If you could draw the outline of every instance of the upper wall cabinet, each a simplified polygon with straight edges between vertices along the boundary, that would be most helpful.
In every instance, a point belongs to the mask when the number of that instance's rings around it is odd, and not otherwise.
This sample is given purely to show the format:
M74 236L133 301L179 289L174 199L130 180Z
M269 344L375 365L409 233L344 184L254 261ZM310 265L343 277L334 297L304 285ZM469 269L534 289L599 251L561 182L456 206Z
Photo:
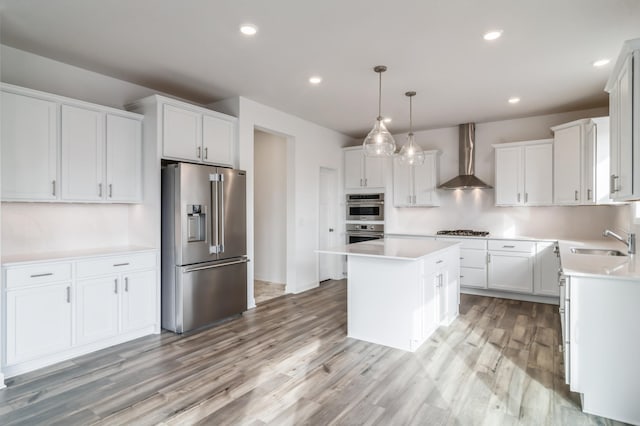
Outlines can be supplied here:
M613 201L640 200L640 38L625 42L605 89L610 95L611 138L610 143L610 194Z
M553 127L554 135L554 204L561 205L580 205L602 203L607 203L609 199L608 177L609 173L609 117L604 117L579 120Z
M371 157L365 156L361 146L344 148L344 159L345 163L344 167L345 185L345 190L356 190L369 189L384 190L385 184L384 176L385 170L385 158Z
M233 117L212 110L158 95L142 99L126 107L131 110L142 113L149 117L154 117L159 123L160 134L155 135L155 131L151 132L161 146L162 158L167 159L234 167L234 151L236 144L236 133L237 119Z
M59 196L58 159L59 148L58 143L58 106L55 102L5 91L3 85L2 98L1 133L2 169L2 200L30 200L47 201L56 200Z
M398 157L394 158L393 163L393 198L395 207L414 207L439 206L439 201L436 190L438 175L438 151L425 151L425 161L423 165L417 166L412 166L401 163Z
M142 200L141 115L10 85L2 84L2 200L7 201L59 201L82 202L138 202Z
M552 194L553 188L552 172L553 156L552 139L509 143L493 145L495 152L495 168L496 178L495 189L497 206L532 206L551 205L553 200Z

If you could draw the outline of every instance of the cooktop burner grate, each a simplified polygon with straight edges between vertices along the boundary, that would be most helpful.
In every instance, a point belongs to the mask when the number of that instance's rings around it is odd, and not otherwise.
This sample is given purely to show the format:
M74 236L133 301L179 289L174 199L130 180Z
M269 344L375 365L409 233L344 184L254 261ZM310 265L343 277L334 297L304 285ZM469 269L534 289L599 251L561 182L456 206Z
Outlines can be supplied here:
M490 232L484 231L478 231L462 229L457 229L459 230L445 230L437 231L437 235L445 235L468 236L476 236L481 237L488 236Z

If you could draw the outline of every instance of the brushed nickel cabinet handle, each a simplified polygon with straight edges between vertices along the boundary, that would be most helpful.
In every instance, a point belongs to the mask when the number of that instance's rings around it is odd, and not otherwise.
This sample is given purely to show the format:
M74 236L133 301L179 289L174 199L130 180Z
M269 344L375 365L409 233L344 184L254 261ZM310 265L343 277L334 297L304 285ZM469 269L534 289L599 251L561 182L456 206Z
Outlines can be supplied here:
M592 200L592 191L591 189L587 189L587 200Z
M575 201L578 201L579 192L580 191L576 190L574 192L574 197Z
M208 147L205 147L204 150L204 158L205 160L208 159Z
M118 278L114 279L114 293L117 294L118 294L118 279L116 279Z
M111 184L108 185L109 189L109 195L108 195L111 199L113 195L113 185Z
M56 196L56 180L53 180L52 183L52 195L55 196Z
M524 199L525 203L528 203L528 194L529 193L525 192L525 197Z
M201 147L197 147L197 158L200 158L201 156Z
M616 192L615 187L615 179L616 177L613 173L610 177L610 193L612 194Z
M103 192L102 183L99 183L98 186L98 196L101 197L102 197Z
M503 248L515 248L515 246L513 245L503 245Z
M31 278L35 278L47 276L51 276L54 274L52 273L42 273L40 274L36 274L30 275Z
M71 290L70 286L67 286L66 289L66 299L67 303L71 303Z
M124 262L126 263L121 263L113 264L114 267L125 266L129 265L130 263L128 262Z
M128 287L129 282L128 277L126 277L124 278L125 284L125 292L129 292L128 291L129 285Z
M517 195L517 202L520 203L521 199L521 195L519 192Z

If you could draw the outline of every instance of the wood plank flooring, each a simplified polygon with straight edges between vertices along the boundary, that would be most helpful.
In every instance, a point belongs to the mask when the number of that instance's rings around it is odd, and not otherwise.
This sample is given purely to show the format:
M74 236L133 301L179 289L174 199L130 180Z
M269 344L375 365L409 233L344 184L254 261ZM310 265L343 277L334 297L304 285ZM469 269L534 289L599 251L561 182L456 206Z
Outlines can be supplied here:
M274 283L265 281L258 280L254 280L254 295L255 303L259 304L277 297L279 297L285 294L285 284Z
M332 281L302 294L284 296L264 303L236 319L210 329L180 336L169 333L146 337L8 380L8 388L0 391L0 425L25 424L183 425L198 424L234 425L417 424L442 425L537 425L616 424L609 420L581 413L577 395L569 392L563 378L562 354L558 352L559 322L556 306L467 295L461 295L460 317L449 327L440 329L415 354L346 338L346 281Z

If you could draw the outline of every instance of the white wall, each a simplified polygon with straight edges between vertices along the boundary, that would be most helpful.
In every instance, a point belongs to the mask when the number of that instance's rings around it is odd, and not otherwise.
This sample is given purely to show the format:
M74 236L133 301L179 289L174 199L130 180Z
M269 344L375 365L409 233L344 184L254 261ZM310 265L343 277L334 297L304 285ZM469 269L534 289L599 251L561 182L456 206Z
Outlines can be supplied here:
M299 292L318 286L318 255L314 252L318 246L319 200L319 171L322 166L343 171L343 156L341 147L354 143L352 139L337 132L256 102L240 97L216 103L211 106L218 110L239 117L239 160L240 168L246 170L249 176L254 175L254 128L285 136L287 140L287 218L287 262L286 286L287 292ZM255 248L253 243L254 229L253 179L249 178L247 184L248 257L253 260ZM249 283L254 277L253 262L249 262ZM250 286L248 295L250 307L253 303L253 290ZM339 232L345 231L342 223Z
M254 252L254 275L255 279L277 283L285 283L286 277L286 238L287 182L286 169L287 140L283 137L256 130L254 134L254 171L253 175L254 187L254 239L255 243Z
M563 238L572 237L599 238L604 228L615 223L618 210L627 208L615 206L575 207L495 207L494 190L475 190L467 191L457 190L453 191L439 190L441 206L437 208L393 208L391 201L386 205L386 231L390 233L433 233L438 230L467 228L488 231L494 235ZM608 115L606 107L596 109L476 124L476 176L494 186L495 177L493 144L549 138L554 137L549 127L581 118ZM436 149L441 150L439 184L458 175L458 127L415 132L416 142L425 149ZM399 145L406 143L406 134L394 135ZM387 188L387 199L392 201L392 188L390 184Z

